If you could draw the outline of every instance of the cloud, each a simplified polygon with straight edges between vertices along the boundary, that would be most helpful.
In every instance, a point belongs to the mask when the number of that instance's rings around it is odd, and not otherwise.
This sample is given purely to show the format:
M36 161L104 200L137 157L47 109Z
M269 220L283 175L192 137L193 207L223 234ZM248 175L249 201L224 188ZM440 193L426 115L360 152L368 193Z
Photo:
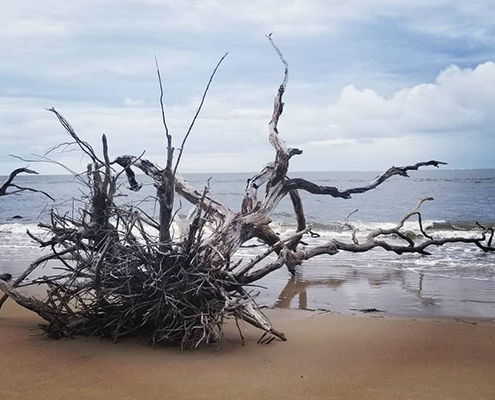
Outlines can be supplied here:
M495 157L485 150L495 144L495 136L492 130L495 125L495 64L488 61L472 69L451 66L441 72L433 83L424 83L399 90L386 97L371 88L359 89L352 85L344 87L335 102L327 106L322 97L311 103L305 102L293 95L289 97L279 126L282 135L289 145L302 148L307 155L294 160L295 169L330 169L382 168L382 164L397 163L394 154L411 161L426 158L440 158L454 162L454 166L487 166L495 164ZM273 151L267 140L267 123L271 114L271 103L275 89L263 86L247 86L239 84L230 88L214 86L187 144L183 165L183 171L254 171L272 159ZM58 102L58 109L73 125L80 136L98 148L102 132L107 134L112 155L139 154L146 149L146 157L163 165L165 144L158 103L126 97L113 107L70 101ZM17 98L0 98L0 135L3 140L3 152L21 155L40 154L53 145L67 140L67 136L52 115L42 109L52 104L48 100ZM200 99L199 93L183 102L166 104L167 120L177 146L186 131ZM83 170L85 165L78 154L60 154L72 169ZM6 158L0 157L3 163L11 162ZM470 152L463 155L459 148ZM52 168L48 172L58 172Z
M494 135L493 130L495 117L495 64L487 61L473 69L462 69L453 65L441 72L434 83L425 83L397 91L388 97L382 96L372 89L359 89L352 85L346 86L342 91L337 101L328 107L327 114L330 121L338 127L332 134L338 137L347 138L364 138L395 137L411 135L453 135L457 134L476 135Z
M164 145L153 56L157 55L164 80L167 117L178 143L185 132L213 66L226 49L232 51L220 69L186 150L183 166L189 170L255 170L272 158L273 151L266 139L273 97L280 78L281 66L262 34L275 30L277 42L290 62L291 77L280 129L287 144L304 148L306 157L294 159L294 168L311 169L382 168L391 158L392 148L403 155L401 146L423 148L462 160L453 145L472 151L462 166L494 166L495 157L485 152L482 165L476 157L492 144L494 64L486 61L494 54L493 18L495 7L490 1L419 0L407 3L401 0L364 0L334 1L314 0L192 1L153 0L89 1L65 4L53 0L9 2L0 12L0 103L1 173L16 165L4 155L38 153L67 138L54 117L42 109L55 105L87 140L98 146L102 132L107 133L113 154L148 152L146 156L162 162ZM77 155L65 154L63 159L79 170L85 166ZM450 67L436 75L449 64L461 65ZM359 165L352 160L359 156Z
M433 83L425 83L399 90L389 96L382 96L372 89L358 89L352 85L344 87L335 103L326 106L322 99L312 104L289 100L278 128L289 145L302 148L308 158L295 159L294 166L301 169L345 169L381 167L383 163L397 163L394 154L411 161L426 158L441 158L454 162L454 166L489 165L495 161L495 157L486 152L486 148L495 145L495 136L492 130L495 125L495 64L487 61L473 69L451 66L440 73ZM271 114L271 101L274 91L269 88L238 85L227 91L216 88L207 100L188 143L184 157L183 171L254 171L273 158L273 151L267 141L267 123ZM165 143L158 105L144 100L125 97L119 105L112 107L70 102L62 103L58 108L74 126L78 133L97 148L103 131L107 134L112 154L139 154L146 149L146 157L163 165ZM19 154L42 153L48 147L67 140L66 135L52 115L41 109L48 104L38 100L3 98L0 116L0 135L7 144L5 151ZM183 103L166 104L167 120L177 146L185 132L199 102L199 94ZM76 170L85 169L79 155L63 154L64 159ZM482 154L482 165L472 159ZM470 154L463 156L459 149L469 150Z
M407 2L400 0L350 0L346 1L310 0L254 0L247 2L240 0L223 1L219 0L194 0L183 2L172 0L137 0L103 1L90 0L66 5L54 0L37 1L32 0L11 4L2 8L0 36L7 33L10 38L32 36L50 36L62 34L73 36L82 35L90 37L98 33L118 35L132 28L135 36L163 33L167 31L200 32L227 32L236 26L266 32L274 30L281 34L295 36L311 36L339 29L352 21L375 20L381 18L400 18L412 26L440 35L459 36L468 35L479 39L486 38L486 33L492 25L493 3L488 0L472 0L466 3L453 0L418 0Z
M245 102L250 97L245 93L240 98L217 96L211 96L207 101L191 135L183 159L184 170L195 171L227 171L233 168L239 170L252 170L252 163L259 160L259 167L271 159L271 149L267 141L267 122L270 116L270 107L261 109ZM99 149L103 132L107 135L111 155L115 156L125 154L139 155L142 151L146 151L146 157L163 165L165 154L165 139L158 102L151 104L141 99L134 99L125 97L120 104L112 107L72 101L57 102L57 109L72 125L80 137ZM14 154L29 158L33 154L44 154L47 149L70 139L53 115L43 109L52 105L51 100L4 97L0 98L0 136L3 141L0 161L3 165L1 169L7 171L18 162L10 159L7 154ZM174 137L174 145L178 146L190 123L200 99L194 96L185 103L166 105L167 122ZM78 152L59 154L53 152L50 156L57 160L63 159L74 170L84 170L86 162ZM59 173L64 172L53 166L40 166L40 171L46 173ZM265 155L266 159L258 159L261 154ZM272 96L266 98L268 105ZM247 162L249 156L251 163Z

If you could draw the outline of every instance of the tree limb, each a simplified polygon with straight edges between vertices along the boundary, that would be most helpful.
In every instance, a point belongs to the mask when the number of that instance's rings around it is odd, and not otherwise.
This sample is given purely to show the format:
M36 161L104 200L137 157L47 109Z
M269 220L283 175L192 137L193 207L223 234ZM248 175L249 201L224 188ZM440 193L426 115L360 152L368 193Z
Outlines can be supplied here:
M53 201L55 200L47 193L43 191L27 187L20 186L14 183L13 182L16 176L21 173L34 174L38 175L38 172L31 170L27 168L23 167L24 168L19 168L12 171L6 181L0 187L0 196L4 196L11 195L25 191L35 192L36 193L40 193L47 197ZM10 187L17 189L12 191L7 192L7 189Z
M186 142L199 115L203 106L205 100L211 84L217 71L221 64L227 56L228 52L227 51L220 59L214 69L209 79L206 87L204 91L199 105L194 116L186 133L182 141L181 146L178 151L179 152L173 172L173 175L175 175L179 165L183 152Z
M318 185L305 179L299 178L288 179L285 184L287 190L297 189L304 190L312 194L325 195L329 195L336 198L350 199L352 194L364 193L375 188L393 176L397 175L407 177L409 176L407 172L411 170L417 170L421 167L426 166L433 166L438 168L441 165L445 165L448 163L432 160L431 161L421 162L412 165L401 167L397 167L393 166L373 180L372 182L365 186L341 190L335 187Z

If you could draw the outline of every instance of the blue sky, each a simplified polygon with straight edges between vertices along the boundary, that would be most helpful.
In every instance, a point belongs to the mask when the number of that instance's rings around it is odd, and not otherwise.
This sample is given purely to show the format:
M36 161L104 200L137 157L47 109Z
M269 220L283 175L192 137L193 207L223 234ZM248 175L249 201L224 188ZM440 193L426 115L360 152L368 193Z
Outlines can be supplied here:
M53 115L43 109L54 106L72 123L78 133L97 147L103 131L108 135L112 155L146 153L149 158L163 164L165 143L158 105L158 89L153 56L159 59L164 82L167 116L176 144L180 143L214 65L226 50L230 53L218 73L181 163L183 172L256 171L274 157L267 139L267 126L274 94L282 76L282 67L264 35L271 31L290 64L290 80L280 130L289 145L302 147L305 154L293 160L292 170L381 170L390 166L434 158L447 161L452 168L495 168L495 3L488 1L400 1L396 0L300 1L190 1L142 0L64 2L48 1L2 2L0 15L0 175L24 164L7 154L29 157L68 139ZM76 152L51 155L76 170L85 170L85 161ZM43 173L62 173L55 165L40 164L34 167Z

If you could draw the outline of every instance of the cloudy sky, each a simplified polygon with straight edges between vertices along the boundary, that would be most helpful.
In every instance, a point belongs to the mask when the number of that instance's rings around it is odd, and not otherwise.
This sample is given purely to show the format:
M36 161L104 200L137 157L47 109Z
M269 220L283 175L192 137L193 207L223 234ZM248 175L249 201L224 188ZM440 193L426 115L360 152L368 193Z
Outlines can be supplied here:
M267 127L274 94L282 76L282 66L264 35L271 32L290 64L290 78L280 130L289 145L301 147L305 154L293 160L292 170L380 170L395 165L434 158L447 161L451 168L495 168L495 3L491 1L416 0L240 1L203 0L199 1L137 0L68 2L23 0L1 2L0 14L0 175L24 164L8 156L12 153L29 158L68 138L47 107L55 107L71 122L78 133L97 148L102 132L108 135L112 155L145 153L154 161L163 162L165 143L160 118L154 56L158 57L164 82L166 113L177 146L191 119L213 67L226 50L230 53L218 72L181 164L183 172L255 171L274 157L267 141ZM77 170L84 170L84 161L75 151L51 156ZM60 173L58 166L36 165L41 173Z

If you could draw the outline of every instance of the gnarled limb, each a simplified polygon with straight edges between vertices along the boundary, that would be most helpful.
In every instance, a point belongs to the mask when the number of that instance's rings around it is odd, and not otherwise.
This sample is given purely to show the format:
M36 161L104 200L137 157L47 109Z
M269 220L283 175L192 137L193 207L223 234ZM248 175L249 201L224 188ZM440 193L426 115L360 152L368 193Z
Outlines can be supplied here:
M18 168L12 171L7 179L0 187L0 196L4 196L11 195L23 192L28 191L36 193L40 193L47 197L53 201L55 200L47 193L43 191L27 187L19 186L13 182L16 176L22 173L33 174L39 174L35 171L24 167L22 168ZM14 188L15 190L8 191L6 190L10 188Z
M10 284L10 288L14 289L20 285L32 272L42 264L48 261L61 256L65 254L74 252L77 248L74 246L68 248L57 253L56 252L48 254L39 258L35 261L20 275ZM9 296L6 291L0 299L0 310ZM2 279L2 277L0 274L0 280L8 281L6 279Z
M301 178L288 179L286 183L286 189L298 189L306 191L313 194L324 195L329 195L336 198L350 199L352 194L364 193L375 188L393 176L397 175L400 176L408 177L408 171L417 170L421 167L426 166L433 166L438 168L441 165L446 165L446 163L441 161L431 160L432 161L420 162L413 165L398 167L393 166L377 177L371 182L365 186L341 190L335 187L319 185Z
M5 296L10 297L20 305L25 308L35 312L39 314L42 318L49 322L53 321L55 317L54 313L49 310L42 301L36 299L22 294L18 291L10 284L0 279L0 290L4 292Z
M427 197L420 200L417 204L413 209L413 210L404 216L395 227L387 229L378 229L372 232L368 236L367 241L371 241L377 237L381 235L390 235L394 234L398 236L402 239L408 242L410 246L414 246L414 242L410 238L403 234L400 230L408 219L415 215L419 216L418 217L418 222L420 230L424 237L430 239L434 239L425 232L423 227L421 214L419 211L420 208L425 201L431 201L435 200L431 197Z
M302 250L292 251L286 247L280 252L277 260L249 274L245 274L238 279L244 284L251 283L258 280L281 267L288 262L298 265L307 260L320 255L335 255L340 251L344 251L356 253L366 252L376 248L380 248L384 250L394 252L399 255L406 253L414 253L428 255L427 248L434 246L441 246L451 243L459 243L474 244L485 252L495 252L495 248L492 244L493 233L493 228L487 228L480 225L481 231L479 237L458 237L436 238L426 234L421 224L421 214L418 210L424 202L430 200L434 200L431 198L425 198L420 200L414 209L403 217L395 227L386 229L378 229L369 234L365 242L359 243L356 237L356 232L352 224L345 222L352 230L352 243L343 242L342 240L332 239L322 245L311 247L306 247ZM401 232L405 222L414 215L418 215L418 222L421 231L427 240L416 243ZM398 244L391 241L387 241L379 238L381 236L389 236L394 235L406 241L407 245ZM254 265L249 264L249 270L253 270ZM486 237L489 232L490 236Z
M125 170L131 190L139 190L141 186L136 180L135 175L132 169L134 167L139 169L154 180L156 185L161 183L162 179L161 169L156 165L148 160L132 156L127 155L118 157L112 162L121 166ZM178 195L179 195L195 206L199 205L203 194L195 188L180 174L176 172L174 178L174 188ZM221 220L233 212L225 205L205 194L205 202L202 203L202 207L210 209L213 216Z

